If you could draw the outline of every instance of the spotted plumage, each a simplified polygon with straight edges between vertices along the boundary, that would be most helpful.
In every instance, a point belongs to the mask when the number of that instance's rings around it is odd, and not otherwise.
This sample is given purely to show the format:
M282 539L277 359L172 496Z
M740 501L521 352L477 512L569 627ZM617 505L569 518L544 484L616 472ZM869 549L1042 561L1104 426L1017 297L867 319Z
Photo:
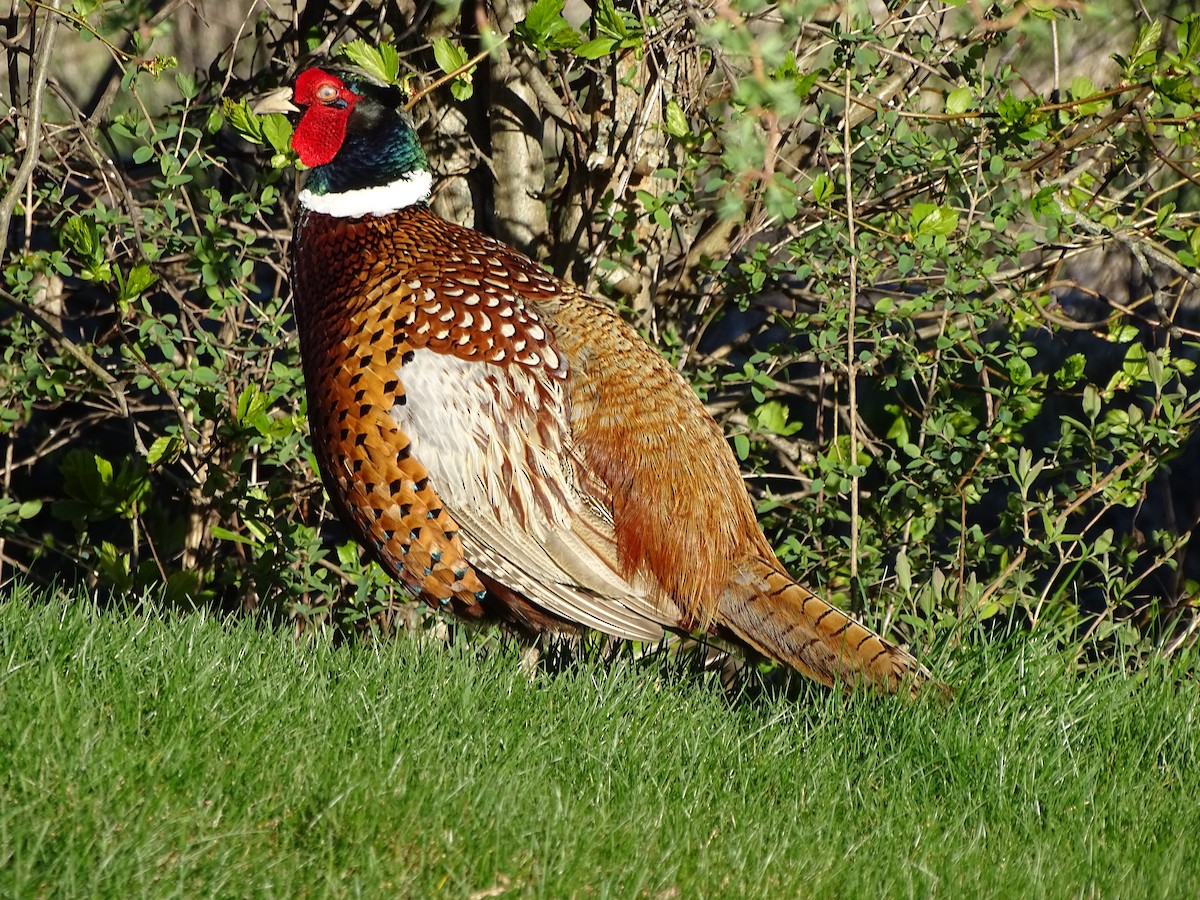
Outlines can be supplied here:
M295 100L303 109L292 143L311 172L301 194L293 251L293 282L314 447L326 486L341 517L378 562L427 602L468 618L499 618L532 633L592 628L629 639L656 640L667 630L711 632L828 683L862 678L890 692L927 677L917 661L795 583L779 564L756 522L737 464L719 429L681 377L610 309L495 239L440 219L426 205L432 178L397 91L353 70L308 69L296 79Z

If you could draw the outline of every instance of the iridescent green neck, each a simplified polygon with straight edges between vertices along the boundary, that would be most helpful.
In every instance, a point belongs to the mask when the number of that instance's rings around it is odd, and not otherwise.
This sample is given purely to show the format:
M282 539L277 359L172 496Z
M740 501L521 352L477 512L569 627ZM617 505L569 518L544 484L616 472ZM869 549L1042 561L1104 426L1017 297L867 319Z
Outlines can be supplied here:
M428 160L412 127L395 111L383 110L381 114L359 116L356 108L342 148L331 163L311 169L304 189L316 195L333 194L387 185L414 174L428 171Z

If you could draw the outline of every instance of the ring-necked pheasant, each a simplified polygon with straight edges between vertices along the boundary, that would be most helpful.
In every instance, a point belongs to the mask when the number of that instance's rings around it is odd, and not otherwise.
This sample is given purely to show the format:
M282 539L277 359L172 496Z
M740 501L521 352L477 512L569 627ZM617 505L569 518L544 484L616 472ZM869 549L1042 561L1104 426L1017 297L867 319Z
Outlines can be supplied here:
M342 519L385 569L429 603L470 619L497 618L533 633L595 629L628 639L655 641L667 630L716 634L828 684L865 680L886 691L913 689L929 675L916 660L796 583L785 571L759 528L736 462L719 428L680 375L610 308L489 236L442 220L427 205L433 180L400 91L354 68L310 68L297 76L292 97L302 111L291 143L309 172L299 202L292 253L293 285L314 446L324 482Z

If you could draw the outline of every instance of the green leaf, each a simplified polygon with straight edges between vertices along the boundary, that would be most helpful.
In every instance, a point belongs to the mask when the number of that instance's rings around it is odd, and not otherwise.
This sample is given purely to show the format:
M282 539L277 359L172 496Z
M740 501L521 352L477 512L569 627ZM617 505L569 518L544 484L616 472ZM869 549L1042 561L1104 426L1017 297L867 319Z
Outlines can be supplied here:
M131 269L126 277L122 279L118 270L119 291L118 300L124 304L138 297L157 280L155 276L146 263L139 263Z
M1162 24L1161 20L1156 19L1148 24L1142 26L1132 48L1128 61L1118 57L1118 61L1122 62L1128 76L1135 70L1152 65L1157 57L1157 45L1161 37L1162 29Z
M556 26L564 7L564 0L538 0L530 8L522 24L527 31L536 36L542 37L548 36Z
M176 83L182 97L187 100L192 99L197 96L198 91L194 74L182 72L178 72L175 77Z
M242 392L238 399L235 418L240 425L253 427L260 433L267 437L271 427L271 423L267 413L269 397L254 385L248 385Z
M593 18L597 30L600 34L615 39L614 49L632 49L641 47L645 30L641 20L628 10L618 8L612 0L595 0Z
M156 438L147 451L146 460L148 464L152 466L157 464L161 460L168 455L168 450L173 457L178 445L178 439L174 437L165 435Z
M106 486L112 482L113 468L111 462L85 449L77 448L67 452L59 467L65 493L73 499L84 501L94 506L98 506L104 497Z
M680 138L692 136L692 132L688 124L681 106L674 100L669 100L666 106L665 113L665 124L667 132L673 137Z
M586 59L593 60L601 58L616 50L619 42L617 38L607 37L602 37L587 41L575 47L574 52L576 56Z
M130 574L131 576L130 553L121 553L112 542L102 540L97 561L101 573L118 588L127 590L131 587Z
M360 555L360 551L356 543L349 542L341 544L336 547L336 552L339 564L345 569L352 570L358 562Z
M41 500L35 499L19 503L6 497L0 497L0 523L25 520L29 519L37 515L41 510L43 505Z
M1139 332L1137 326L1125 323L1120 323L1111 326L1109 335L1107 335L1107 340L1114 343L1129 343L1135 340L1138 336Z
M1176 30L1177 51L1182 62L1190 61L1200 50L1200 18L1195 13L1184 18Z
M1086 417L1091 421L1095 421L1100 414L1102 403L1100 393L1093 385L1087 384L1084 388L1082 402L1083 411Z
M339 53L384 83L394 85L399 84L399 57L395 48L389 44L371 45L365 39L358 38L342 47Z
M212 525L209 530L211 535L220 540L230 541L251 546L257 546L260 542L218 525Z
M457 70L467 63L469 58L465 50L443 37L435 40L433 44L435 59L439 67L444 73L449 74ZM473 69L456 76L450 87L451 93L457 100L462 101L468 99L473 93L472 75Z
M1132 50L1133 59L1151 50L1157 45L1161 37L1162 27L1162 20L1155 19L1141 28Z
M915 234L928 235L946 235L952 233L958 225L959 218L958 211L948 206L926 203L915 203L909 216Z
M191 371L191 375L196 383L204 385L211 385L219 382L219 375L209 366L196 366Z
M814 200L818 203L823 203L831 198L834 192L834 183L830 176L826 173L822 172L815 177L812 182L811 190Z
M735 451L739 460L745 461L748 458L750 450L750 442L747 435L738 433L733 438Z
M977 614L980 620L986 620L992 618L1002 612L1004 608L996 601L992 600L979 607Z
M952 115L961 114L970 108L975 98L974 93L969 87L960 87L950 92L947 96L945 103L945 112Z
M225 97L222 101L222 110L228 124L246 140L255 144L263 144L265 140L262 118L254 114L246 100L235 100Z
M1079 382L1084 376L1086 359L1083 354L1076 353L1068 357L1063 364L1055 374L1055 380L1058 387L1062 389L1069 389Z
M1148 351L1145 345L1139 342L1129 343L1122 365L1122 369L1126 377L1132 382L1146 380L1148 371Z
M790 436L802 428L801 423L789 423L789 408L781 402L776 400L772 400L761 404L755 412L754 419L759 429L774 434L782 436Z
M439 37L433 41L433 49L435 60L443 73L449 74L467 63L469 57L463 49L444 37Z
M291 123L285 115L277 113L271 113L266 115L258 117L260 130L266 140L275 151L282 153L290 153L291 145L291 140L293 129Z
M907 594L911 591L912 585L912 573L911 564L908 558L906 548L902 547L896 555L894 568L896 573L898 586L903 594Z
M1071 96L1076 100L1091 96L1097 92L1094 84L1091 79L1084 76L1080 75L1073 77L1069 90Z
M88 221L79 216L73 216L64 223L60 233L60 242L75 253L78 257L87 262L97 262L102 260L103 250L100 239L100 230L94 221Z
M543 52L574 47L582 41L582 36L572 28L562 15L564 0L537 0L527 13L526 18L515 26L514 33L532 47Z
M1084 76L1077 76L1072 80L1069 92L1073 99L1081 101L1089 97L1093 97L1097 94L1097 90L1092 80ZM1108 101L1104 99L1098 99L1087 102L1081 102L1076 108L1077 112L1083 116L1098 114L1107 105Z
M596 0L596 4L593 18L599 30L612 37L622 40L630 36L629 26L621 11L616 8L612 0Z

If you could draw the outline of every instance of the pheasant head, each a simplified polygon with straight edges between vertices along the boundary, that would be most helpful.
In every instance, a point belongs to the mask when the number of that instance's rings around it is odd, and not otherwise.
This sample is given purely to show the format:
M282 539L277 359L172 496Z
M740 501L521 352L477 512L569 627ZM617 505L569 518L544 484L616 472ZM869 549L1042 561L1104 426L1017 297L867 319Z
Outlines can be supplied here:
M360 69L340 68L309 68L297 76L292 99L304 112L293 134L292 145L309 172L299 202L311 209L339 216L382 215L428 199L432 186L432 175L411 118L403 108L404 95L399 88L379 82Z

